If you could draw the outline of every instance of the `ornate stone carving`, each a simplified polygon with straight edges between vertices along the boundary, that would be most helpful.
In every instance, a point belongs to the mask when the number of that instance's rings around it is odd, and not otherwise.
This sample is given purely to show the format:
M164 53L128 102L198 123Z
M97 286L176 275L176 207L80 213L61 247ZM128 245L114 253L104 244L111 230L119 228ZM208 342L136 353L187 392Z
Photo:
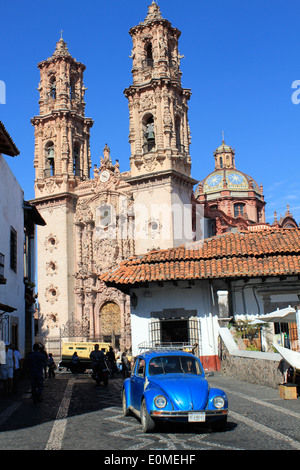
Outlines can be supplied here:
M52 304L57 301L60 294L58 287L52 284L46 289L45 293L46 301Z
M46 250L50 251L52 254L53 250L56 250L59 243L57 236L50 233L46 238L44 244L44 245L46 248Z
M52 260L46 263L46 274L50 276L57 274L58 268L57 262Z

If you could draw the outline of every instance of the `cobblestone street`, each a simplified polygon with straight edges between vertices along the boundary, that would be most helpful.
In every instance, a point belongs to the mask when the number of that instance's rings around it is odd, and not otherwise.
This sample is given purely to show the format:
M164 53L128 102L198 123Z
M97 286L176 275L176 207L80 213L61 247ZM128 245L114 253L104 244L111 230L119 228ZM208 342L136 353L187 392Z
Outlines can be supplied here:
M213 433L204 427L166 426L159 427L157 432L143 435L139 420L132 416L125 418L122 413L121 400L121 391L123 379L120 377L111 379L107 388L102 385L97 386L88 373L75 375L64 373L57 373L55 379L46 379L44 388L43 401L40 405L33 405L28 381L21 381L19 393L12 398L0 397L0 450L94 450L135 452L140 450L147 451L170 451L191 452L199 450L256 450L276 450L300 449L299 432L299 421L300 417L299 400L282 400L277 390L243 382L218 374L210 378L211 386L223 386L229 397L229 418L226 431L221 433Z

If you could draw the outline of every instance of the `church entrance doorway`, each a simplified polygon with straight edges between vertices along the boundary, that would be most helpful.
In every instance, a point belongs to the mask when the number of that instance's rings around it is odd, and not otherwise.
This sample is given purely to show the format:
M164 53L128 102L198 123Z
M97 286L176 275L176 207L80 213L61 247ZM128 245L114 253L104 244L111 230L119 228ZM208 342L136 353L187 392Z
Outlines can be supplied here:
M120 348L121 324L121 318L120 307L114 302L109 301L105 303L102 307L100 311L100 335L101 341L109 343L115 348Z

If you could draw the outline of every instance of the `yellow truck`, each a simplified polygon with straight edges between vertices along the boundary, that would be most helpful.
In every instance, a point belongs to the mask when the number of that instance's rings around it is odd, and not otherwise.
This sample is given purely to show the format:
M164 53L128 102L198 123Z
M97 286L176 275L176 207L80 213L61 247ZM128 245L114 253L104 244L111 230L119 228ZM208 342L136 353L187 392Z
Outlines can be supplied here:
M109 343L93 342L63 342L62 347L62 359L60 363L59 362L59 367L65 367L72 372L83 372L87 369L90 369L91 367L90 353L95 349L95 345L98 344L99 346L99 350L102 350L105 355L111 345ZM77 353L78 360L73 362L73 357L74 353Z

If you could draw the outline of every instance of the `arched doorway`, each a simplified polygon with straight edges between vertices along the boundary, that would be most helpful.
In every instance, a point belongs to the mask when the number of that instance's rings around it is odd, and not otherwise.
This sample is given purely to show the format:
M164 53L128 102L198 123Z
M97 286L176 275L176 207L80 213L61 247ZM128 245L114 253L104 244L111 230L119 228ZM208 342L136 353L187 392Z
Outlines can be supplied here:
M108 301L101 307L100 312L100 325L101 341L110 343L113 347L118 348L120 347L121 327L121 316L120 309L119 305L114 302Z

